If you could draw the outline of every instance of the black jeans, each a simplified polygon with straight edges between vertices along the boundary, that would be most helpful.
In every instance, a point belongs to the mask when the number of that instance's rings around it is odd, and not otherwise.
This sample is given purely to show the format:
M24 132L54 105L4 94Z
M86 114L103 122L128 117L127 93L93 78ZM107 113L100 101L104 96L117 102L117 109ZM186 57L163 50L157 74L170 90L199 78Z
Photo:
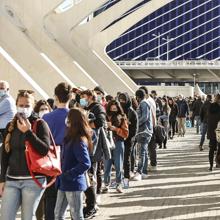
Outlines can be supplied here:
M209 144L209 158L210 168L213 168L214 158L214 154L216 150L217 152L217 157L220 153L220 145L217 141L216 139L210 139Z
M132 147L132 143L131 139L127 139L124 143L125 147L124 156L124 177L130 179L131 163L131 157Z
M44 205L45 209L45 220L53 220L54 218L54 212L56 203L57 195L57 190L55 186L55 185L54 183L51 187L47 188L44 194L45 196L44 202L45 206ZM48 183L50 180L49 176L47 179Z
M86 202L85 200L86 206L86 210L90 211L91 210L95 208L96 202L96 194L97 188L96 188L97 186L95 182L94 184L94 180L97 181L96 172L97 174L96 170L97 172L98 163L96 162L92 162L92 165L88 172L88 174L90 178L90 182L91 186L87 188L88 189L84 192L86 197Z
M97 194L101 194L102 188L102 171L103 161L101 161L97 163L96 175L97 183Z
M148 146L148 150L150 161L151 166L157 166L157 152L156 150L157 146L155 140L154 133L153 135L150 142Z
M174 136L176 132L175 133L176 129L176 119L173 119L169 121L170 126L172 131L171 137L173 137Z

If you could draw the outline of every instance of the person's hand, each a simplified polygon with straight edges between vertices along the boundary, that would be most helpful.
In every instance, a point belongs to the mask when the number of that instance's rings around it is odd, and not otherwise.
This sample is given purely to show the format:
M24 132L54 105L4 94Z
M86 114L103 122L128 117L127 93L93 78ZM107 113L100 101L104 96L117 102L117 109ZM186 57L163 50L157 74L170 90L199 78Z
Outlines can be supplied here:
M116 129L116 127L115 126L111 126L108 128L112 131L115 131Z
M26 131L31 130L31 125L28 119L21 119L17 120L17 126L19 130L23 133L28 132Z
M112 125L112 123L111 122L107 122L107 125L109 129Z
M5 183L3 182L4 183L0 183L0 197L2 197L4 191Z

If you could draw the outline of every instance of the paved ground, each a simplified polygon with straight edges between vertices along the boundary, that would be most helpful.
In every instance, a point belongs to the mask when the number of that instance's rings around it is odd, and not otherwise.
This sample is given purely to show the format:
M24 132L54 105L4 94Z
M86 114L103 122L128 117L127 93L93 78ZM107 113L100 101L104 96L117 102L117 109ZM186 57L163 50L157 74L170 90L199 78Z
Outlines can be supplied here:
M99 215L94 219L97 220L109 219L116 220L147 220L154 219L175 220L179 219L210 220L220 220L220 170L214 170L211 174L208 170L208 146L203 153L198 151L198 142L199 136L193 134L195 130L190 130L185 138L177 138L174 140L169 142L168 149L158 150L159 154L159 164L157 173L150 175L148 179L141 182L131 182L131 188L123 194L119 195L114 192L114 190L109 194L103 196L103 203Z
M99 212L99 216L95 217L94 220L151 220L155 219L174 220L182 219L207 220L220 220L220 170L208 171L208 148L206 145L206 150L202 153L198 151L198 142L199 136L194 134L194 130L189 130L187 135L183 138L177 138L174 140L169 142L168 149L158 150L159 156L159 164L157 173L151 174L148 179L140 182L131 182L131 187L122 194L116 194L114 189L109 194L103 195L101 208Z

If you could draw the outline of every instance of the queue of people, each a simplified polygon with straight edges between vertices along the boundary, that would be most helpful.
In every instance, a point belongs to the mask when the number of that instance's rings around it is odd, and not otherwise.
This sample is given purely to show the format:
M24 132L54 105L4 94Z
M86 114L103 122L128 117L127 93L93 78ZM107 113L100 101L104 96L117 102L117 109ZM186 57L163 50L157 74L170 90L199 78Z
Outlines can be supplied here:
M184 137L186 130L186 121L190 119L190 102L181 95L177 97L158 97L156 91L149 92L147 87L141 87L135 92L135 97L130 97L126 92L119 92L116 98L110 95L105 96L105 91L98 86L92 90L81 88L72 88L66 83L59 83L54 90L54 100L40 100L36 102L33 91L27 90L19 90L15 103L9 93L9 86L7 82L0 80L0 126L2 138L0 185L0 194L2 198L1 219L12 220L16 218L16 214L20 206L23 220L38 219L52 220L65 219L65 214L69 206L71 216L73 220L90 219L96 215L102 202L101 193L109 193L109 188L115 188L117 193L125 192L131 180L138 181L148 178L149 172L156 172L158 163L157 156L158 149L162 148L166 149L168 140L174 139L176 135ZM36 177L43 187L39 187L32 178L26 159L26 142L30 143L38 154L43 156L47 155L51 144L50 131L56 145L60 146L61 168L62 174L56 178L56 182L49 187L44 187L52 178L36 172ZM220 119L220 95L216 95L214 104L208 95L205 104L198 102L191 108L194 113L196 124L201 125L197 122L202 122L202 137L200 145L200 151L203 145L206 131L210 140L210 150L209 154L210 164L210 171L213 167L214 153L218 146L215 134L215 130ZM115 173L115 180L112 180L113 166ZM36 132L33 126L37 120Z

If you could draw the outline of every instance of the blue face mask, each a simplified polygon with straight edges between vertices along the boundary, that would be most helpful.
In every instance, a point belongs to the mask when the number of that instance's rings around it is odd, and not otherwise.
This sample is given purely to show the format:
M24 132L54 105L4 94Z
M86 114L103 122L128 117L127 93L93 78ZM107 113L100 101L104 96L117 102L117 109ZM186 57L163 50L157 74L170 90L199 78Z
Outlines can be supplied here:
M6 91L2 89L0 91L0 98L6 95Z
M97 98L97 102L101 103L102 99L102 96L98 95Z
M84 107L88 106L88 102L85 98L81 98L80 100L80 104L83 108Z

